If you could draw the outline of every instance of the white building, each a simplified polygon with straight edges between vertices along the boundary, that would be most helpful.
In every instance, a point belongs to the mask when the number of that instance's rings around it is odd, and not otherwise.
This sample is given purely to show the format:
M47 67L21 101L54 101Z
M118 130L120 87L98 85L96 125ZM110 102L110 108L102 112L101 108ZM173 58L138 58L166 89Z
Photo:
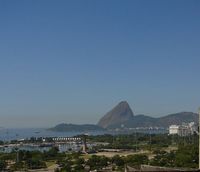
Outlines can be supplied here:
M192 135L195 131L195 123L193 122L189 122L191 123L184 123L181 125L173 125L169 126L169 132L170 136L172 134L176 134L180 136L185 136Z
M169 127L169 132L170 136L172 134L179 134L179 125L172 125L170 126Z

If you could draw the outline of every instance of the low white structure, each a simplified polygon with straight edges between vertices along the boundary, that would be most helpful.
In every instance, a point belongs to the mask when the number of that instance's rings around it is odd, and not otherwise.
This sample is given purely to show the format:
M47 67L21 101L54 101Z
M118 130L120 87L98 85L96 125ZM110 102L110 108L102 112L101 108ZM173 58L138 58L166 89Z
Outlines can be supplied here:
M173 125L169 126L169 132L170 136L172 134L176 134L180 136L185 136L192 135L195 131L195 123L193 122L189 122L191 123L184 123L181 125Z
M177 125L173 125L169 126L169 132L170 136L172 134L179 134L179 126Z
M81 138L77 137L56 137L51 139L54 141L81 141Z

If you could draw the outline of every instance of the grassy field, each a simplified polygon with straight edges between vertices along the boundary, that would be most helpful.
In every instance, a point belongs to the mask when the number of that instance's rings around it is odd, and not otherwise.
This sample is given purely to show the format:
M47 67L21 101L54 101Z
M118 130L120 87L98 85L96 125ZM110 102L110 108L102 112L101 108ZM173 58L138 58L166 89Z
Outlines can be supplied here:
M47 161L46 164L48 169L51 165L52 166L56 164L56 162L54 161Z

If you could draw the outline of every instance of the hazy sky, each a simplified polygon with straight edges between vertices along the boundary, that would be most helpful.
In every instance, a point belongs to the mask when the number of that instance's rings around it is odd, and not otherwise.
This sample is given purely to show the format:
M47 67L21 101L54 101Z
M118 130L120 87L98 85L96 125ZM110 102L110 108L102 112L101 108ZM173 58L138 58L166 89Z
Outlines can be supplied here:
M135 114L145 114L156 117L175 112L186 111L196 112L200 104L200 1L186 0L151 1L93 0L73 0L69 1L61 0L23 0L0 0L0 126L7 127L49 127L61 122L74 123L95 123L109 110L121 100L127 100L132 108Z

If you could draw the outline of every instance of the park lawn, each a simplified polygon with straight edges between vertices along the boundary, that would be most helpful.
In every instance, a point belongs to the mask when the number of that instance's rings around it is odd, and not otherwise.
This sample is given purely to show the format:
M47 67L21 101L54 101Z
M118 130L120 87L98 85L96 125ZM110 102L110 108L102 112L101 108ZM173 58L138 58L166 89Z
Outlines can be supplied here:
M56 164L56 162L52 160L53 161L46 161L46 164L47 168L51 166Z
M89 154L85 154L80 156L86 160L88 159L93 155Z

